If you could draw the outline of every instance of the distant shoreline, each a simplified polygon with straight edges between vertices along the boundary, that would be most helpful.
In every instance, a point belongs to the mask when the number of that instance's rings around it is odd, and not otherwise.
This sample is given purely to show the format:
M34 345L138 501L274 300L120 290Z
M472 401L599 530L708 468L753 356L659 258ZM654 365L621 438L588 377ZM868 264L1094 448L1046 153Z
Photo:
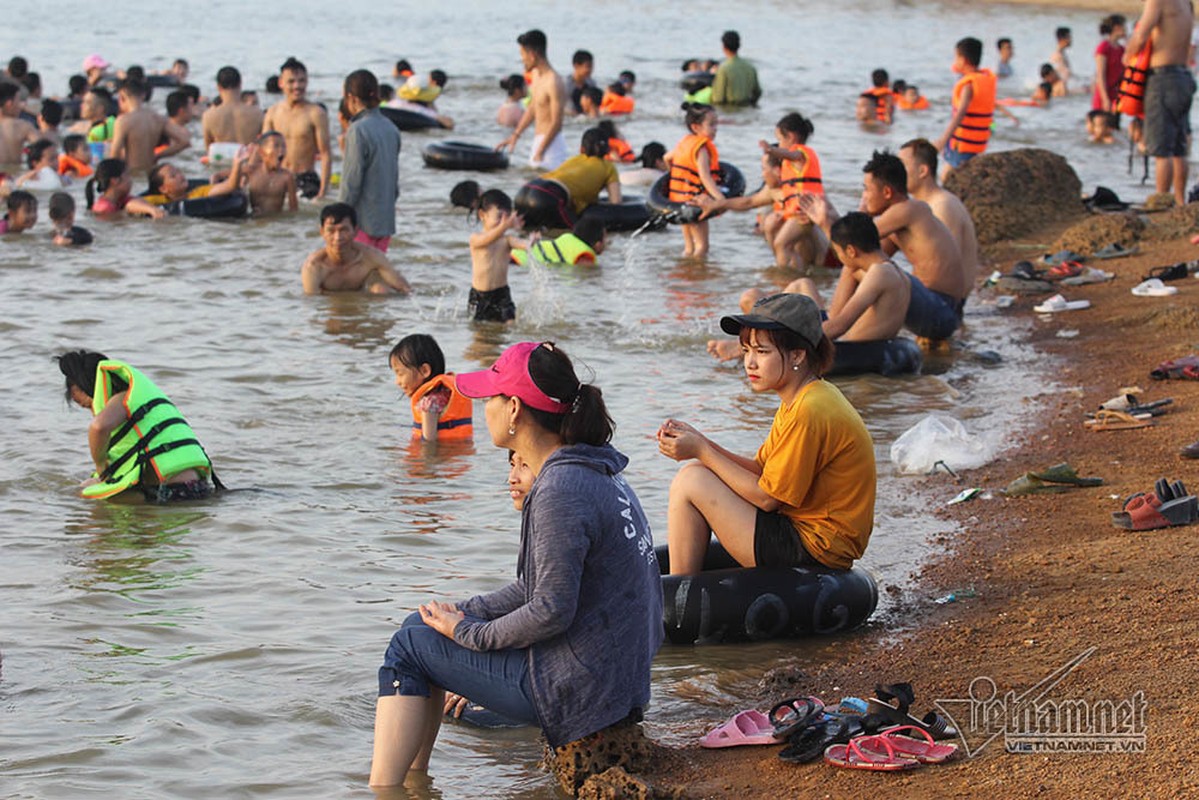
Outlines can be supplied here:
M1143 3L1138 0L982 0L990 4L1021 5L1032 5L1046 7L1091 10L1113 13L1138 14L1143 7Z

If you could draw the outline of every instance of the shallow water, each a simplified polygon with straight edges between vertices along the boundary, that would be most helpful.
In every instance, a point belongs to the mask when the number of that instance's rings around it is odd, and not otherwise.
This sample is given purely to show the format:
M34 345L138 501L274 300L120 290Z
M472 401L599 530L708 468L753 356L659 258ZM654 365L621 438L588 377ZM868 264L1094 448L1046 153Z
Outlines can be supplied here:
M678 263L679 232L614 239L598 270L511 273L520 319L511 330L470 326L465 317L468 223L446 208L447 189L462 176L423 169L418 147L435 137L409 134L403 151L400 229L391 256L417 289L412 298L303 297L298 265L318 241L314 206L289 219L228 224L188 221L96 223L97 245L71 253L49 248L43 233L0 242L1 354L25 386L11 397L0 469L0 509L6 521L0 565L0 701L5 711L0 787L12 797L209 797L365 795L376 667L392 628L423 599L460 597L502 586L514 570L518 522L503 489L507 466L479 428L478 446L430 455L407 441L408 404L392 384L385 354L396 339L414 330L435 334L457 371L487 365L511 341L553 337L595 376L618 423L617 445L633 459L628 475L663 541L667 487L676 465L657 455L652 433L667 415L687 418L728 446L751 452L763 438L775 403L749 393L735 367L714 365L702 348L743 287L778 280L747 215L713 223L713 258L703 267ZM496 142L497 78L519 69L513 37L537 22L550 34L552 62L564 67L576 45L592 49L601 79L629 67L638 73L638 115L620 126L633 143L677 141L678 66L686 56L716 54L718 31L737 26L767 90L761 109L729 115L717 139L722 158L749 168L778 116L796 106L813 117L829 193L843 210L856 204L861 165L871 150L939 132L946 118L951 44L962 35L1015 37L1019 66L1031 73L1058 24L1074 24L1077 65L1087 64L1098 19L1078 12L860 0L839 4L698 1L683 7L604 2L584 21L573 6L537 1L520 17L509 8L471 1L446 16L424 8L345 4L339 21L310 0L282 4L187 3L146 16L142 7L112 7L94 34L64 34L57 22L69 5L53 0L23 23L20 50L55 90L88 51L156 69L185 54L198 82L231 59L255 87L290 53L309 62L315 95L335 103L340 76L361 64L385 73L403 55L422 70L444 65L452 77L442 110L460 121L454 137ZM888 463L889 442L929 411L947 412L996 442L1011 432L1016 410L1008 399L1040 390L1017 326L983 303L968 307L967 346L1003 353L1006 365L989 370L967 355L936 361L924 377L838 381L875 434L881 479L876 531L864 563L886 584L904 584L944 526ZM83 345L131 361L161 384L191 420L227 484L242 490L200 506L168 508L82 501L73 489L88 471L85 412L65 406L52 354ZM692 719L722 715L729 691L787 659L819 660L837 643L820 641L662 651L655 668L654 730L669 740ZM535 765L540 749L529 731L483 734L447 725L439 742L430 797L543 797L554 791ZM1043 144L1068 154L1087 187L1101 180L1122 195L1138 198L1119 149L1087 147L1080 122L1088 100L1074 97L1049 111L1019 110L1026 123L1014 131L1000 123L995 148ZM879 65L922 86L935 108L881 136L863 133L848 118L871 69ZM514 191L528 175L515 170L481 180ZM162 31L196 33L184 48ZM575 141L585 125L569 121L567 139ZM181 160L200 174L194 154Z

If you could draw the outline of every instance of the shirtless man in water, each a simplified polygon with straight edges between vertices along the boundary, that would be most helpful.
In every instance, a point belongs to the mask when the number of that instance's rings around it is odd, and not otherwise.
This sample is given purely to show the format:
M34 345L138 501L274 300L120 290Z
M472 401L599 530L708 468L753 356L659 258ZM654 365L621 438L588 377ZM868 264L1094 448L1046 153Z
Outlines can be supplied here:
M124 159L130 172L145 172L152 168L158 158L164 158L179 152L190 144L190 136L187 131L144 105L145 87L140 81L126 80L121 84L118 94L118 101L121 112L114 123L111 153L111 158ZM167 147L156 155L155 149L164 137L168 142Z
M25 146L36 141L38 137L36 127L20 117L21 103L17 86L13 84L0 84L0 165L20 165L22 161L22 153Z
M214 142L235 142L244 146L254 142L263 126L263 113L257 105L245 105L241 99L242 78L239 71L230 65L219 69L216 78L221 103L210 107L203 113L202 120L203 141L205 150Z
M905 324L919 339L936 340L948 339L960 324L965 299L973 287L969 272L963 267L960 249L949 229L936 217L927 203L908 197L906 169L897 155L876 151L864 168L862 210L873 216L886 253L890 255L900 249L913 267L911 297ZM800 199L802 209L827 232L839 216L825 196L805 194Z
M961 266L966 276L969 286L973 286L979 267L979 251L974 223L966 207L957 196L940 186L937 181L937 164L938 152L933 144L924 138L907 141L900 149L898 155L907 172L908 193L912 198L927 203L936 217L948 228L958 245L961 255Z
M366 290L373 294L387 294L393 291L407 293L411 291L410 285L391 265L384 254L375 248L354 241L357 225L356 215L352 207L344 203L333 203L323 208L320 215L322 236L326 245L310 254L304 264L301 273L304 294L318 294L324 292Z
M1172 192L1179 207L1186 202L1188 164L1189 115L1196 86L1194 77L1187 66L1194 20L1193 4L1185 0L1145 0L1144 11L1127 43L1124 58L1125 66L1133 66L1144 47L1151 44L1149 71L1144 93L1144 140L1146 152L1155 158L1156 193Z
M294 58L289 58L281 67L279 82L285 98L266 111L261 132L278 131L285 137L287 154L284 166L301 179L304 173L313 173L317 153L321 154L321 167L319 189L313 199L321 199L326 195L330 179L332 156L330 141L328 115L324 108L306 99L308 75L305 65Z
M526 128L533 124L535 134L529 161L530 165L547 171L555 169L570 155L561 132L565 107L568 100L564 82L547 60L547 39L542 31L534 29L523 34L517 39L524 68L533 74L529 88L530 101L520 121L511 135L497 146L497 151L507 147L510 152L515 150L516 143Z

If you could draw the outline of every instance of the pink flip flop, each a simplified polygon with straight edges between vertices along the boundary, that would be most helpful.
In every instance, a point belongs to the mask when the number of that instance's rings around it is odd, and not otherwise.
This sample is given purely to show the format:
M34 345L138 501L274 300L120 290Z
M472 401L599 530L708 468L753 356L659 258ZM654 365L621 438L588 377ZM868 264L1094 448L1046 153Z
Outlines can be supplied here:
M832 744L825 750L824 759L827 764L844 768L874 771L898 771L920 767L921 763L913 757L902 754L893 746L888 738L880 735L860 736L850 740L847 744Z
M954 755L958 748L953 744L937 744L930 734L917 726L908 725L886 730L875 738L889 742L894 753L913 758L924 764L942 763ZM868 749L876 749L869 746L875 742L863 745Z
M740 711L727 721L703 736L699 742L702 747L711 749L750 745L777 745L783 743L774 737L774 728L767 715L755 710Z

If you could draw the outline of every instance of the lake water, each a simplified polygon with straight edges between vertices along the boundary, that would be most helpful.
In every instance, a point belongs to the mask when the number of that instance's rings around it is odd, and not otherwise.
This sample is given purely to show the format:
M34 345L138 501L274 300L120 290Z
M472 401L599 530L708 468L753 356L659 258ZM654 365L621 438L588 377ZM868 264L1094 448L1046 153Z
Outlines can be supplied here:
M1 352L11 374L29 380L9 402L0 473L0 619L1 795L8 797L366 797L376 668L393 627L425 598L458 598L501 586L514 572L519 523L504 490L506 463L479 425L476 447L432 456L408 445L409 402L394 388L386 356L395 340L412 331L433 333L456 371L487 366L509 342L552 337L601 385L618 425L616 444L632 458L628 476L664 542L667 488L677 465L657 455L652 432L667 415L688 419L726 445L751 453L765 434L776 403L750 394L736 367L713 364L703 347L744 287L782 281L747 215L727 215L712 225L713 255L703 267L679 262L680 232L614 238L599 270L512 272L519 321L510 330L471 326L466 317L469 223L445 201L459 174L423 169L418 149L437 136L408 134L402 156L399 226L390 255L416 288L413 297L304 297L298 266L319 241L314 205L287 219L224 224L188 220L93 222L97 244L74 252L50 247L44 218L32 234L0 242ZM761 108L727 115L718 137L721 157L756 175L757 143L792 108L812 117L829 193L842 210L856 205L862 165L872 150L939 133L947 118L952 42L965 35L1015 38L1019 69L1029 77L1052 48L1054 26L1074 25L1076 65L1089 72L1098 15L1021 7L859 0L833 4L767 2L666 4L529 2L518 7L471 0L439 11L425 4L180 2L157 10L119 2L81 19L72 4L50 0L9 29L5 49L25 55L54 94L88 52L158 70L184 55L207 94L217 68L233 62L253 88L293 53L309 64L314 96L335 105L344 73L363 65L386 75L396 57L408 57L420 73L441 66L452 76L441 109L459 120L454 136L492 144L506 135L492 122L502 76L519 69L515 36L537 24L549 34L551 62L566 70L575 47L592 49L601 82L627 67L637 73L638 114L619 126L636 147L653 138L672 146L684 134L677 113L679 64L687 57L719 55L719 32L736 27L766 89ZM1000 351L1005 366L987 369L967 354L933 361L921 378L839 380L875 435L881 480L876 531L864 563L884 585L904 585L944 525L887 460L893 438L931 411L947 413L994 442L1012 434L1020 398L1045 388L1014 324L985 303L970 304L964 341L969 349ZM88 472L85 412L66 406L52 355L78 346L98 349L144 369L182 407L230 487L251 488L202 505L168 508L81 500L74 487ZM669 742L693 719L722 715L733 691L779 663L821 659L836 643L785 642L742 647L665 648L656 662L653 730ZM448 798L553 796L551 780L534 766L541 751L532 732L483 733L448 724L438 744L432 784L417 794ZM1139 200L1138 176L1125 176L1125 150L1086 145L1082 122L1089 100L1076 96L1047 111L1022 109L1020 129L1001 122L992 147L1046 146L1067 154L1088 188L1100 182ZM934 110L904 117L885 136L861 132L852 120L854 100L878 65L922 87ZM480 180L513 193L531 174L516 169ZM885 595L875 626L919 623L889 616ZM179 159L190 173L204 174L194 152ZM571 120L565 134L574 143L586 125Z

